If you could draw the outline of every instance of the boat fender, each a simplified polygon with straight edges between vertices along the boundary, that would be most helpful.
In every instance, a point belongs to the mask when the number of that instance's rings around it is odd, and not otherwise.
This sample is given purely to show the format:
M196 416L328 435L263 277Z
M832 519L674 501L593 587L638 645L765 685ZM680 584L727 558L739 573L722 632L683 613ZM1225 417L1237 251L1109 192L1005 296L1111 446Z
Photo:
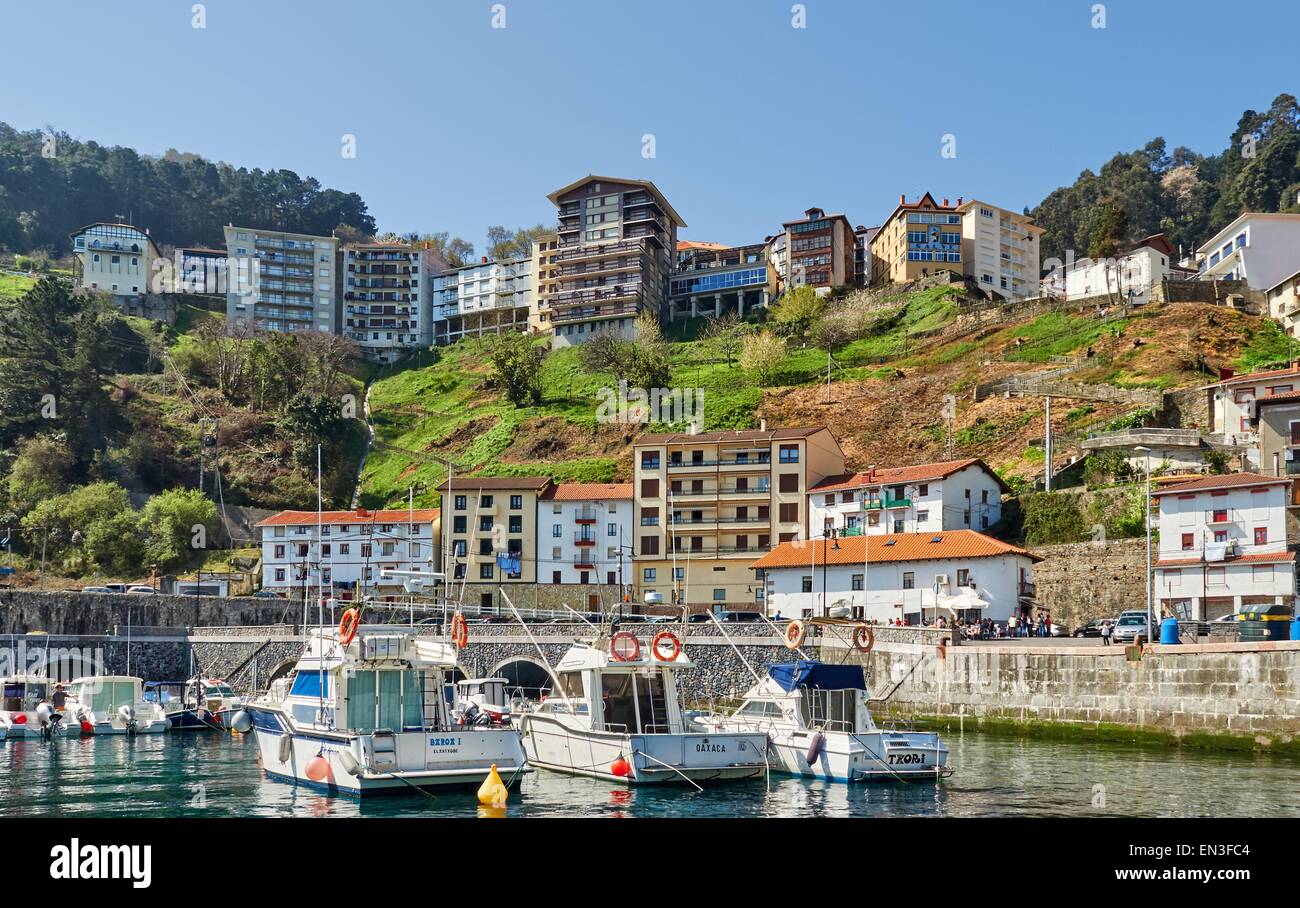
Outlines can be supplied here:
M824 736L822 732L818 731L813 734L805 756L806 761L810 766L815 764L824 746Z
M80 721L80 729L83 734L90 735L94 733L94 726L89 720L83 717Z
M231 721L230 725L233 730L241 734L246 734L252 729L252 719L247 711L240 709L234 716Z
M610 770L613 775L620 778L625 778L631 775L632 768L629 762L621 755L610 765Z
M338 752L340 762L345 771L350 775L354 777L359 777L361 773L361 766L360 762L350 750L344 749Z
M51 717L53 713L53 707L48 703L42 702L36 707L36 712L42 726L51 724Z
M797 620L791 620L787 626L784 633L784 642L788 649L792 650L796 650L801 646L805 639L807 632L807 626L803 621Z
M320 754L318 754L308 761L305 772L307 778L312 781L322 783L328 779L332 780L332 769L327 758Z
M478 791L477 796L480 804L487 807L505 808L508 798L508 790L498 772L496 764L492 764L488 775Z
M292 738L286 734L281 737L278 756L281 763L287 764L291 761L293 749L293 745Z

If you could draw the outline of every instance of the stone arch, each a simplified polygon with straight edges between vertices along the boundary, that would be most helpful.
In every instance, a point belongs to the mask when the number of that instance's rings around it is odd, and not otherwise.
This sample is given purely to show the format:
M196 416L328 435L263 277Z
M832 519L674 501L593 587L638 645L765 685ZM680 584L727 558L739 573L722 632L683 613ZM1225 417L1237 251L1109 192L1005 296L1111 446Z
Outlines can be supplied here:
M505 677L509 689L522 689L523 694L530 699L538 699L552 690L553 683L545 664L535 658L528 656L512 656L498 662L487 677Z
M271 670L264 685L269 688L270 684L276 680L285 677L296 665L299 660L296 656L278 661Z

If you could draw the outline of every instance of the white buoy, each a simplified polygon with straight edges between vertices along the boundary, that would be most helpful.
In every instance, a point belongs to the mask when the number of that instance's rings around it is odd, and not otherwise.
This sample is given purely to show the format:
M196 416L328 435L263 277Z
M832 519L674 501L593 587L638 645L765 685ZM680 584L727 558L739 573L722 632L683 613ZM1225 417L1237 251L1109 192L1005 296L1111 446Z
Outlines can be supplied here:
M252 719L247 711L241 709L231 719L230 726L233 730L241 734L247 734L251 729L253 724Z
M36 713L42 726L51 724L51 717L54 711L52 705L43 701L36 707Z

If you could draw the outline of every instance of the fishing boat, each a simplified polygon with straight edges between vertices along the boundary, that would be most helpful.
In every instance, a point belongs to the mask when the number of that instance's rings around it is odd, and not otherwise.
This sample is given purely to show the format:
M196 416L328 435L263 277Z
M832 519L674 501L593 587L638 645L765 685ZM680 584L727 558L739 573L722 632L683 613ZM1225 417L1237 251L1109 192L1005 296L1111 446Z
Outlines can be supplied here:
M0 678L0 737L9 740L28 738L48 738L58 733L64 713L51 704L50 696L55 686L48 678L34 675L17 675Z
M186 682L186 695L184 701L187 709L193 712L193 719L187 719L179 726L183 728L210 728L224 729L229 727L232 717L246 706L247 700L235 692L231 685L222 679L197 676Z
M844 782L879 780L933 780L952 773L947 767L948 749L935 733L878 729L868 707L869 697L861 665L835 665L803 659L794 662L777 664L747 692L739 708L729 716L708 714L691 716L691 724L701 731L761 733L766 736L773 770L795 775Z
M454 642L420 634L425 628L349 623L350 608L339 628L313 629L290 684L278 684L231 720L236 731L250 728L255 736L263 768L268 776L336 793L359 796L404 790L481 785L495 766L509 787L526 772L526 759L518 730L503 725L467 726L455 721L445 693L458 660Z
M746 731L710 731L695 734L685 727L675 673L693 667L675 633L663 630L647 643L613 624L592 641L575 643L551 671L555 684L551 694L519 720L530 765L629 784L688 783L754 779L767 772L766 734Z
M146 700L142 679L137 677L108 675L77 678L72 681L65 706L67 715L72 720L65 726L70 734L104 735L161 733L167 731L171 724L162 704Z

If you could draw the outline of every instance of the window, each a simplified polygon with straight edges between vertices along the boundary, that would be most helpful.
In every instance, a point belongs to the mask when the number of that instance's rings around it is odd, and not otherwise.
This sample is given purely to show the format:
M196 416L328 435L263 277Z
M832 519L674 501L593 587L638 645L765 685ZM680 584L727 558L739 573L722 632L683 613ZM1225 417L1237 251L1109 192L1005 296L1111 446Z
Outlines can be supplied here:
M903 589L908 590L915 588L915 576L914 572L904 572L903 577Z
M643 479L641 485L641 497L653 499L659 497L659 479Z
M835 498L834 494L828 494L824 496L824 505L829 506L835 504Z
M657 575L657 569L653 568L645 568L643 571L643 582L655 582Z
M522 515L511 515L509 518L509 527L508 532L513 533L522 533Z
M275 569L275 580L278 582L283 582L285 579L285 571L283 568Z
M800 479L798 474L794 473L784 473L779 475L779 491L783 493L799 493Z
M781 445L779 451L779 463L799 463L799 449L798 445Z
M618 537L618 527L617 523L611 523L613 522L607 524L607 536L612 537Z
M494 571L494 565L490 562L479 564L479 575L480 579L492 579Z
M279 559L284 558L285 554L285 547L282 543L274 546L274 558Z
M1265 545L1268 541L1268 532L1266 527L1256 527L1254 530L1254 545Z
M1214 586L1220 586L1225 585L1225 567L1210 567L1206 569L1207 584Z
M812 593L812 576L806 575L801 577L801 592L806 593Z
M491 555L493 552L493 547L492 540L484 538L479 540L479 555Z
M562 524L553 524L553 528L552 532L553 538L561 538L563 535L563 528Z
M1223 542L1224 543L1228 542L1228 532L1225 530L1216 530L1213 534L1214 541L1217 543Z
M346 555L350 554L350 543L341 543L339 546L339 551L340 555Z
M467 530L467 517L462 515L463 516L454 516L453 521L453 533L464 534Z
M1183 533L1181 536L1181 551L1192 551L1194 548L1194 534L1190 533Z
M484 532L492 531L494 523L492 516L480 516L479 531Z
M863 588L863 574L853 574L851 580L851 589L854 591L861 591Z
M726 592L725 588L713 588L713 600L716 602L724 602L726 599Z
M1264 583L1271 582L1273 575L1273 565L1254 565L1252 571L1252 578L1254 583Z
M649 536L641 539L640 551L642 555L659 555L659 537Z
M1227 522L1228 516L1227 508L1216 508L1211 511L1211 522L1218 523Z
M482 495L480 499L480 503L482 507L491 507L494 503L494 499L492 495Z
M924 497L928 496L928 484L920 484L918 487L918 497Z
M464 495L456 495L455 498L454 506L456 510L465 510L467 506L467 497Z
M522 495L510 495L510 509L515 510L520 510L522 507Z
M929 514L928 510L923 509L916 512L916 519L918 523L924 523L928 521Z
M643 507L641 513L640 524L643 526L657 526L659 523L659 509L656 507Z
M642 469L659 469L660 465L660 454L656 451L646 451L641 453L641 465Z
M960 587L970 586L969 569L959 569L957 572L957 585Z

